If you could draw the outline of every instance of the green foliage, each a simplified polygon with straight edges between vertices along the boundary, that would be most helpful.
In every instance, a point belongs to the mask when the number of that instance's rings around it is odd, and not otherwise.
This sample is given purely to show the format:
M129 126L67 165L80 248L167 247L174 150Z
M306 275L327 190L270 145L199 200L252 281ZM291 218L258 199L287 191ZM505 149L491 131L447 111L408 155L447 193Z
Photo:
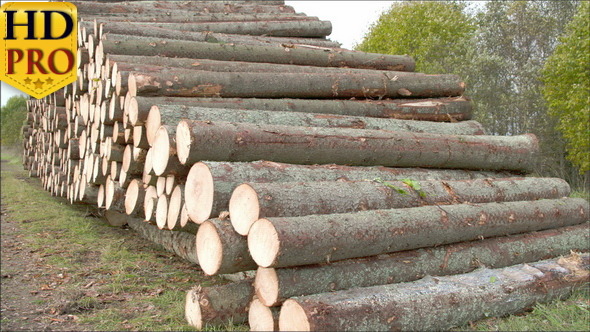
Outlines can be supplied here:
M398 187L391 183L383 180L380 178L375 178L373 181L384 185L388 187L393 189L400 194L405 195L409 194L408 193L407 191L402 188Z
M26 102L27 98L23 96L14 96L9 99L4 107L0 108L1 140L2 145L11 145L17 143L21 137L21 128L26 118L27 110Z
M567 141L568 159L578 166L581 173L590 170L590 55L590 2L583 2L579 7L577 13L567 27L564 35L559 39L560 43L556 48L554 53L549 57L543 69L543 80L545 84L543 92L549 107L549 113L559 119L558 128Z
M416 60L417 71L428 73L449 73L456 72L461 66L461 62L469 52L469 42L475 27L471 19L463 11L464 5L458 2L420 1L395 3L388 11L381 15L378 21L372 26L362 42L355 48L361 51L391 54L408 54Z

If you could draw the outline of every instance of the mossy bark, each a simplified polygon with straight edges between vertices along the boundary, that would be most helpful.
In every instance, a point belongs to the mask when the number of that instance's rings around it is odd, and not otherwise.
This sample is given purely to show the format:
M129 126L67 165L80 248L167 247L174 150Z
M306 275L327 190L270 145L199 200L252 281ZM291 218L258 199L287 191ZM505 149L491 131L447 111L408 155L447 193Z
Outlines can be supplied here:
M303 319L307 321L310 331L360 331L405 330L423 331L430 330L443 330L487 317L497 317L520 312L531 307L537 303L543 303L569 296L574 289L587 282L589 259L588 255L583 255L512 266L500 269L480 269L471 273L442 277L429 277L415 282L360 288L337 292L312 295L288 300L283 306L280 318L280 330L302 330L298 325L284 324L292 310L285 310L289 301L293 301L302 309Z
M498 268L566 255L571 251L587 252L590 239L589 223L579 225L522 234L471 241L437 247L397 252L392 254L345 260L333 263L280 269L270 269L267 273L257 274L255 286L258 297L265 305L272 306L278 305L290 297L329 292L354 288L413 281L428 276L439 276L466 273L479 267ZM273 289L277 296L273 298L261 295L260 290L268 286L268 280L259 276L270 273L276 274L277 287ZM266 273L267 268L258 268Z
M497 203L467 204L460 204L445 206L431 206L386 210L376 210L353 213L284 218L267 218L277 232L279 247L275 260L269 264L260 264L259 258L252 256L259 265L266 267L284 267L336 261L350 258L371 256L405 250L421 248L491 237L522 233L578 224L588 221L589 211L588 202L578 198L565 198L561 199ZM248 236L248 243L251 253L253 244L257 244L257 221L252 227Z

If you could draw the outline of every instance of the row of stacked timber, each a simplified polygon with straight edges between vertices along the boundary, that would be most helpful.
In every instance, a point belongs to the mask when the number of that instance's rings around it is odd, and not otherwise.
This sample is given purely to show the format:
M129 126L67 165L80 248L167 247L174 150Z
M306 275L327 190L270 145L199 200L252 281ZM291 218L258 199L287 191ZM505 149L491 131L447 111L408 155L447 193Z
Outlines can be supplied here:
M133 227L137 233L198 266L205 275L227 275L245 271L245 278L221 286L196 286L187 292L185 313L188 323L196 327L248 322L252 330L408 330L445 329L490 315L503 315L523 310L536 303L566 296L577 286L588 281L588 255L569 252L588 252L589 205L584 199L570 198L570 186L561 179L526 176L535 170L538 143L534 135L487 136L483 127L472 119L472 102L463 95L466 86L457 75L428 75L414 72L415 64L411 57L348 51L326 38L332 30L329 22L299 13L281 1L163 1L103 2L75 1L79 11L78 81L43 99L28 101L29 114L23 130L23 164L53 195L66 197L71 202L93 204L104 210L111 225Z

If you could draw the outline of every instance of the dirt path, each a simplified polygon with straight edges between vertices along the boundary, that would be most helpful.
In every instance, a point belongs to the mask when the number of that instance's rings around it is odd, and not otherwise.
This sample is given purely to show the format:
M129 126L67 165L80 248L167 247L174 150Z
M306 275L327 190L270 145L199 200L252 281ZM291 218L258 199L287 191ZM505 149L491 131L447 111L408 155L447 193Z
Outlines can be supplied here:
M47 283L55 273L44 262L44 258L32 250L22 241L18 224L9 218L3 205L0 209L1 239L1 317L1 331L13 331L22 330L43 331L62 330L79 331L85 328L75 323L77 316L68 314L60 314L58 309L59 304L52 291L51 283Z

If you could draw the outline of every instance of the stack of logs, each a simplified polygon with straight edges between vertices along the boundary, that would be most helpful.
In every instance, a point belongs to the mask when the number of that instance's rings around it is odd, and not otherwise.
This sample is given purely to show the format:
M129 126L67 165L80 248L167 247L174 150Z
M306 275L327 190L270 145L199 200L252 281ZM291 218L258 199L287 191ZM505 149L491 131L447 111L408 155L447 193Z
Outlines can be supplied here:
M456 75L428 75L415 73L411 57L365 53L338 48L338 44L325 38L331 31L330 23L298 13L281 1L78 2L79 23L78 81L41 100L30 100L27 124L23 127L25 168L53 194L131 216L118 218L147 238L197 264L208 276L256 270L244 279L221 286L195 287L186 294L186 318L193 327L249 321L252 330L325 330L444 329L489 315L502 315L521 310L535 302L567 295L575 284L587 279L588 255L575 255L564 259L517 265L588 249L588 202L569 197L570 187L561 179L523 176L533 170L538 147L534 135L490 136L471 117L471 102L463 96L464 84ZM540 283L551 286L540 292Z

